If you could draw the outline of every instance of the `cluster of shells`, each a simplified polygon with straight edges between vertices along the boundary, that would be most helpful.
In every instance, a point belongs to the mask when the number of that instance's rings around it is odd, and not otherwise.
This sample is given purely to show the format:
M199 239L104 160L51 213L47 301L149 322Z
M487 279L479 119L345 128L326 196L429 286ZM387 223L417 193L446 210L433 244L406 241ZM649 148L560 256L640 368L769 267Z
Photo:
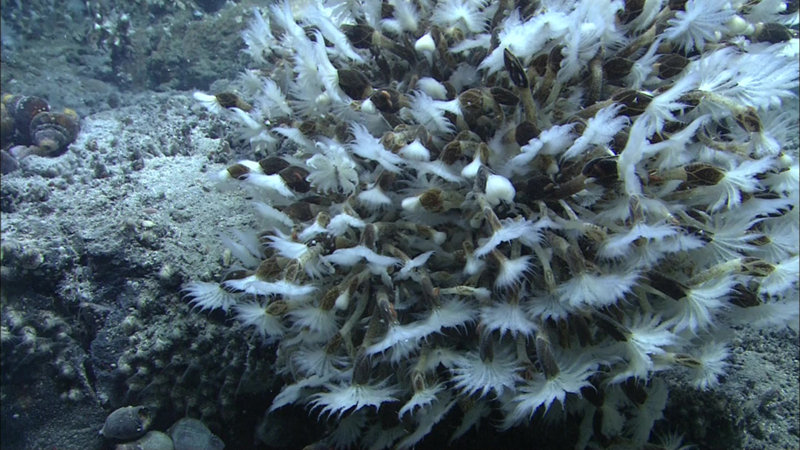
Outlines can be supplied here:
M797 127L796 111L785 106L796 101L796 2L711 2L728 16L712 30L675 30L700 10L704 2L660 1L494 2L466 1L372 2L328 8L312 2L299 11L279 2L264 16L258 10L244 37L259 69L247 71L238 82L238 93L195 94L205 106L240 126L241 137L267 156L259 161L240 161L218 174L222 180L249 188L264 228L257 233L224 230L226 244L241 265L217 282L195 281L184 286L194 303L204 309L222 309L277 351L276 369L287 382L268 411L300 404L331 425L323 443L336 446L409 447L421 441L438 423L448 419L453 440L490 417L503 429L545 419L580 421L579 443L644 445L666 402L666 389L657 372L674 371L701 390L714 386L726 370L726 331L736 321L767 322L797 308L797 160L781 148ZM767 102L727 93L713 77L736 83L737 65L764 61L763 75L786 78Z
M41 97L24 95L12 95L3 95L0 104L0 145L2 149L2 169L4 174L16 168L15 161L31 154L53 157L63 154L71 143L74 142L80 129L80 120L77 114L72 109L65 109L61 112L51 111L49 103Z
M180 419L171 426L166 433L156 430L149 430L154 418L152 409L144 406L126 406L113 411L106 419L100 433L106 439L118 442L123 441L115 446L115 450L222 450L225 446L224 442L215 435L199 420L187 417Z

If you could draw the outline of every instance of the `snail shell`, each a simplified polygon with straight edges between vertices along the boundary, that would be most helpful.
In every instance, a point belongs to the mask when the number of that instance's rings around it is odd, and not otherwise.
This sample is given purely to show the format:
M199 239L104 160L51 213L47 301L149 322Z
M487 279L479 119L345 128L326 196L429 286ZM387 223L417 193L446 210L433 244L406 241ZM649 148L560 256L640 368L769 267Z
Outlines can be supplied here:
M183 418L178 421L169 428L168 433L172 439L175 450L222 450L225 446L222 440L211 432L200 420L189 418Z
M162 432L154 430L147 433L146 435L135 441L119 444L115 447L115 450L173 450L174 448L171 438L166 434Z
M142 406L128 406L117 409L108 416L100 433L107 438L125 441L138 438L144 435L152 420L151 412L149 408Z
M30 136L32 143L39 149L34 152L42 156L57 156L64 153L72 142L74 142L80 129L80 122L79 118L75 112L66 108L63 113L57 113L46 111L38 114L30 121Z
M13 117L15 126L21 136L28 136L30 131L30 125L32 120L40 113L50 111L50 106L42 97L18 95L4 97L3 101L8 109L9 114Z

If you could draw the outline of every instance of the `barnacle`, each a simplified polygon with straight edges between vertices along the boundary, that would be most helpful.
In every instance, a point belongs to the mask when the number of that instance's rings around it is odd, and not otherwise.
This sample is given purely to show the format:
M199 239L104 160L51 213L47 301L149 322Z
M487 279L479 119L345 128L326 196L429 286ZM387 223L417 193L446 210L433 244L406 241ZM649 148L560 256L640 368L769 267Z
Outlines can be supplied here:
M211 110L243 125L253 146L270 139L269 156L259 161L241 161L220 172L220 178L244 183L266 195L255 206L268 225L259 235L263 247L241 253L255 270L236 273L219 284L192 282L185 289L200 308L235 309L237 319L274 345L287 382L269 411L294 403L308 405L330 424L363 427L363 433L332 432L322 440L327 444L413 447L442 420L461 420L455 439L496 408L502 429L555 416L565 408L595 423L582 429L578 442L621 440L643 448L667 396L657 372L674 369L702 389L712 387L725 369L726 346L718 341L728 321L757 317L756 323L786 323L779 314L797 301L797 160L781 127L796 129L797 41L781 12L748 11L753 5L728 2L622 2L616 0L532 3L517 10L504 3L445 0L438 3L364 2L365 9L328 10L315 3L294 16L288 1L271 7L269 21L259 15L244 36L249 46L272 44L271 50L283 63L261 68L268 79L261 91L251 91L253 110L219 108L219 97L196 94ZM602 397L625 395L637 408L615 411ZM473 411L454 413L456 405L478 404ZM289 119L272 126L275 116Z

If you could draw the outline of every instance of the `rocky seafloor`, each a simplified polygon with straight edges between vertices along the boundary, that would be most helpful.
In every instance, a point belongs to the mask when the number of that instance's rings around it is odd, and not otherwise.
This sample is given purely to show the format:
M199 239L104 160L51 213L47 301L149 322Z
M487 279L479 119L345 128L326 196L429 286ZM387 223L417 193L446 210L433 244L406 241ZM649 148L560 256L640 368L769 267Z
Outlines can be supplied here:
M181 284L194 279L218 279L225 269L226 254L217 236L220 230L252 226L253 218L242 191L219 191L208 176L248 152L234 140L230 125L208 115L191 96L193 89L208 89L210 84L243 69L239 34L249 6L229 3L211 12L192 7L153 19L176 28L169 43L144 48L147 32L143 30L132 44L143 70L122 82L115 76L107 49L74 38L86 24L76 23L58 32L16 36L6 20L10 3L3 2L2 93L40 95L56 106L74 108L82 118L80 135L65 154L56 158L29 156L16 171L3 175L0 190L2 245L2 385L0 389L0 447L11 449L102 449L115 444L98 434L109 412L147 398L156 414L151 428L164 431L184 414L208 411L208 427L231 448L301 448L316 419L300 407L264 422L264 412L280 387L271 377L269 353L246 333L230 333L224 315L193 313L181 293ZM716 389L702 393L671 379L669 404L657 429L684 433L684 442L702 448L796 448L800 445L798 381L798 334L789 328L757 332L742 326L731 341L730 370ZM502 435L486 425L465 438L473 448L512 448L538 430L516 430ZM223 30L212 44L194 39L210 29ZM135 23L154 16L152 9L132 16ZM131 384L139 387L131 396Z

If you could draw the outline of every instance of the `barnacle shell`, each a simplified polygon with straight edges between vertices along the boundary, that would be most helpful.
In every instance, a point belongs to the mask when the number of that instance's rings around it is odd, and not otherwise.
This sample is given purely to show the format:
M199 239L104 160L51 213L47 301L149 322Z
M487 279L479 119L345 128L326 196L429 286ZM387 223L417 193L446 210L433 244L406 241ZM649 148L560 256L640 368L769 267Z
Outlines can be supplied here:
M768 23L764 24L759 24L756 28L754 36L755 41L760 42L779 43L789 41L793 36L791 30L782 24L776 23Z
M372 88L366 76L361 71L346 69L338 70L339 85L344 92L350 97L355 100L362 100L367 98L372 92Z
M634 61L627 58L618 57L614 57L605 62L603 66L603 69L608 77L613 80L618 80L623 78L629 74L633 66Z
M119 444L115 447L115 450L173 450L174 448L171 438L166 434L160 431L153 430L149 432L144 436L136 440L136 441Z
M112 412L107 418L100 434L109 439L126 440L136 439L144 435L152 421L151 412L149 408L142 406L126 406L118 409Z
M670 78L681 73L689 61L685 56L673 53L666 54L659 57L658 66L658 77L664 79Z
M379 89L370 96L370 100L374 103L375 107L382 112L387 113L397 113L403 106L407 106L407 103L403 95L396 90L392 89Z
M222 450L225 446L222 440L211 432L200 420L189 418L183 418L174 424L169 428L168 433L172 439L175 450Z
M307 193L311 188L310 184L306 179L309 174L308 170L295 166L289 166L277 172L290 188L299 193Z
M220 105L225 108L237 108L243 111L248 112L252 110L252 106L237 95L233 93L228 92L224 92L215 95L216 98Z
M57 156L65 152L70 144L74 142L80 129L80 119L74 111L66 108L63 113L43 112L36 115L29 124L31 141L39 149L34 152L42 156Z
M264 158L258 161L259 165L266 175L271 175L277 173L289 166L289 163L284 159L279 157L273 156L269 156L271 157Z
M516 126L515 131L515 140L517 144L521 146L525 145L532 139L538 137L541 131L539 129L533 122L527 121L522 121Z

